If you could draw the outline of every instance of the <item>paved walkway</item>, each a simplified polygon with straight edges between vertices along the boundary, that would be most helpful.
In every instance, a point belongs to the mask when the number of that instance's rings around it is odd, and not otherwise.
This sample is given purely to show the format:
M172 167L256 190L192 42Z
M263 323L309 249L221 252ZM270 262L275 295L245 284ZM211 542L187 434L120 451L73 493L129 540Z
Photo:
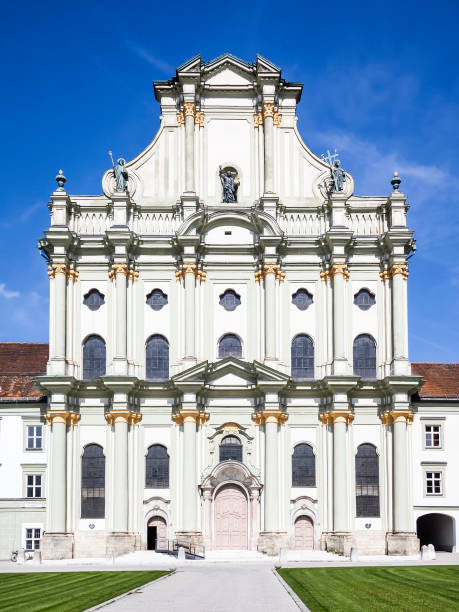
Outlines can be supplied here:
M141 611L174 612L296 612L300 609L273 573L272 566L262 565L250 565L236 566L231 564L217 565L204 565L198 566L187 566L177 569L174 575L145 587L141 587L138 591L102 608L102 612L137 612Z

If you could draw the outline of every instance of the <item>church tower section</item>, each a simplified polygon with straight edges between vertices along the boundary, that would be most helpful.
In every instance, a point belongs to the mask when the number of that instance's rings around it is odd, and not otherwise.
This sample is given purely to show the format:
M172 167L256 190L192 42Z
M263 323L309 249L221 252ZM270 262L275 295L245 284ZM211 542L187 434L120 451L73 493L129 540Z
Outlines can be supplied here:
M50 202L51 222L39 244L48 262L50 285L50 347L47 373L38 380L48 399L47 424L49 456L46 526L42 546L45 559L113 555L144 548L163 550L181 541L200 555L214 549L250 549L276 555L281 548L317 548L345 554L357 544L361 552L411 554L418 549L411 503L411 399L422 378L412 375L408 356L407 309L408 256L414 248L413 232L407 227L407 204L396 172L388 197L355 196L353 178L340 164L336 152L317 157L306 147L297 129L296 105L301 101L302 84L285 81L279 68L259 55L253 64L227 54L205 63L198 55L179 67L171 80L154 82L154 93L160 105L160 128L150 145L131 162L112 156L102 180L102 196L70 195L61 170Z

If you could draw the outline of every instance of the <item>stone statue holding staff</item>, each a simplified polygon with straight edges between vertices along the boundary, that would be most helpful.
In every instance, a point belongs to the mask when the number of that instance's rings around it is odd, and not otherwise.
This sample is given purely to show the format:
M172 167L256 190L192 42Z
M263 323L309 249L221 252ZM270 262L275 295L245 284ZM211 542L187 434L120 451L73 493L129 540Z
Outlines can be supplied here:
M128 174L125 168L125 161L122 157L117 160L117 165L115 166L111 150L108 153L112 161L113 169L113 174L115 178L116 182L116 191L123 192L121 191L126 191L127 187Z
M223 192L222 198L224 203L233 203L237 202L237 189L239 185L239 181L234 179L230 170L225 173L220 165L219 170L219 174L222 186Z

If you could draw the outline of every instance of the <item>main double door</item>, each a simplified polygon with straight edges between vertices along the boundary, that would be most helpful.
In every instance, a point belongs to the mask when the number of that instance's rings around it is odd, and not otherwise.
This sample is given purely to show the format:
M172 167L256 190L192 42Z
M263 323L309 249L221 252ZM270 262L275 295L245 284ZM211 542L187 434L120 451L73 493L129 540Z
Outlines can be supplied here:
M220 549L239 550L248 548L248 504L246 495L241 488L236 485L229 484L222 487L217 493L214 500L214 520L215 548Z

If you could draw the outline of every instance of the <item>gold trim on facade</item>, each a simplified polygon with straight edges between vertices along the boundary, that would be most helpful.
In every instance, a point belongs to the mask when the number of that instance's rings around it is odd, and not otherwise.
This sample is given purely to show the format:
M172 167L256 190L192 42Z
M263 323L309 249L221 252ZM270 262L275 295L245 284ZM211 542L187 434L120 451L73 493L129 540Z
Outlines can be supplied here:
M62 423L68 425L76 426L81 417L80 413L76 413L65 410L49 410L44 415L49 425L53 425L55 423Z
M268 274L274 274L276 279L280 282L284 281L287 272L282 271L276 264L265 264L263 269L256 270L254 274L256 282L260 282L265 279Z
M117 263L113 264L108 274L109 278L111 281L115 280L115 279L118 274L123 274L128 280L130 271L127 265L128 264L115 264Z
M350 410L331 410L331 411L319 413L319 417L323 425L331 425L343 422L350 426L354 418L354 413Z
M134 269L129 269L127 275L127 279L131 281L131 282L135 282L138 280L139 276L139 271L133 270Z
M104 415L109 425L113 425L116 423L126 423L129 425L138 425L142 417L140 413L136 412L126 409L114 409Z
M390 425L397 422L403 422L409 425L413 423L414 417L414 413L409 410L400 410L394 409L389 411L383 412L379 415L381 420L384 425Z
M274 104L272 103L265 103L263 106L263 120L266 120L267 117L271 117L274 118Z
M182 425L187 422L193 422L200 425L204 425L209 418L210 414L196 409L190 410L185 409L178 412L172 414L172 418L177 425Z
M282 118L282 114L276 113L274 113L273 120L273 122L274 126L280 128L281 126Z
M334 264L328 269L320 272L320 277L322 281L326 282L333 279L334 275L342 274L345 280L348 281L350 277L350 273L348 268L346 264Z
M252 414L252 418L256 426L264 425L266 423L275 423L280 425L284 425L288 418L288 413L284 412L280 410L263 410Z
M194 117L195 115L195 104L192 102L185 102L184 105L184 115L185 117L190 116Z
M76 270L68 268L65 264L53 264L48 270L48 275L51 281L55 278L56 274L64 274L67 280L71 280L75 283L77 281L79 274Z
M203 270L199 268L194 264L183 264L181 268L175 272L176 280L178 282L183 281L186 274L194 274L195 278L201 282L205 282L207 273Z
M407 280L409 275L408 266L407 264L393 264L391 268L380 272L380 277L383 282L392 279L395 275L400 274L402 275L404 280Z
M195 113L194 119L195 121L195 125L197 125L202 128L203 126L204 128L204 113L201 111L196 110Z
M257 128L263 124L263 116L262 112L258 112L258 113L253 115L254 121L254 127Z
M184 125L185 119L183 111L179 112L176 116L177 118L177 123L178 127L182 127L180 126Z

